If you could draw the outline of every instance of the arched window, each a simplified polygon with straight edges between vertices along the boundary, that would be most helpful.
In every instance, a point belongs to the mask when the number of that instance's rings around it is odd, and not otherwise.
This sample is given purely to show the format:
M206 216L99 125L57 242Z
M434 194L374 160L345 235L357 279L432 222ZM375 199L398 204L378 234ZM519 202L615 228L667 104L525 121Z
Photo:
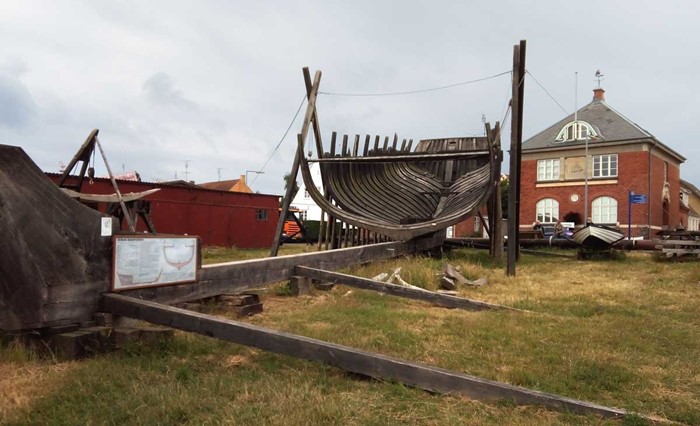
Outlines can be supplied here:
M611 197L603 196L593 200L592 205L592 220L594 223L613 224L617 223L617 209L618 205L617 200Z
M537 202L536 207L536 220L542 223L553 223L557 221L559 216L559 203L554 199L549 198L545 198Z
M597 132L594 129L588 122L580 121L573 121L564 126L555 139L558 142L562 142L588 139L598 136Z

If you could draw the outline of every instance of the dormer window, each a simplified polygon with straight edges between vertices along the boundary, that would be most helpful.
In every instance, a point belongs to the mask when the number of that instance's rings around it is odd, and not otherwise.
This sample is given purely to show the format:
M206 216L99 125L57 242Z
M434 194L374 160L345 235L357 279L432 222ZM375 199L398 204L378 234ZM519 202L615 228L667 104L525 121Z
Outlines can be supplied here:
M591 125L583 121L572 121L562 128L555 140L558 142L563 142L581 140L593 138L598 135Z

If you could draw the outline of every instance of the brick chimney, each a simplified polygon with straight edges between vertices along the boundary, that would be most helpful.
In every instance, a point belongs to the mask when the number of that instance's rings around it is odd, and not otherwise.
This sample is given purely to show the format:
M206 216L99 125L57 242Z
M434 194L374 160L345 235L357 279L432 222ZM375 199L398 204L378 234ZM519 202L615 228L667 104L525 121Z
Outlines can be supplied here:
M593 92L594 92L593 101L605 101L605 94L604 96L605 90L599 87L599 88L594 89Z

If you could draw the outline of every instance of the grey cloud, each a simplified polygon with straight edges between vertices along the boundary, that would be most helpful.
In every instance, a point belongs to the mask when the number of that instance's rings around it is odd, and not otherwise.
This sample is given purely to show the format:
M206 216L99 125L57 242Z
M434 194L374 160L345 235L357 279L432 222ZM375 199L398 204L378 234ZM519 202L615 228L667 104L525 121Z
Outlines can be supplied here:
M36 113L36 105L31 94L25 85L18 79L10 74L0 73L0 125L15 128L21 127L30 122L33 117Z
M176 89L172 78L167 73L159 72L148 78L142 85L142 89L147 98L152 102L161 105L166 105L179 107L187 109L197 109L197 103L185 98L181 90Z

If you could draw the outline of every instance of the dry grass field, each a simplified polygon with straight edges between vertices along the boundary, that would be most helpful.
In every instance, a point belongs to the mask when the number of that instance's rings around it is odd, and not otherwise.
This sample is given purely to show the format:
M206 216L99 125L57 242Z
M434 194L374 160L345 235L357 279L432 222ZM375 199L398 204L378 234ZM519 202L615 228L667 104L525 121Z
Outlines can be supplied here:
M427 304L340 286L304 297L290 297L283 284L261 292L265 311L244 321L273 328L539 390L651 415L683 424L700 424L700 265L696 262L658 262L645 253L629 253L619 261L577 261L573 252L556 251L572 258L523 255L516 277L505 277L504 269L480 251L460 249L439 258L419 257L380 262L343 271L367 277L402 266L401 277L415 285L435 290L444 263L459 266L468 279L488 277L487 286L459 288L460 296L526 309L529 313L502 311L469 312L433 307ZM533 406L516 406L507 402L487 404L458 397L435 395L398 384L367 379L338 369L178 331L174 339L157 347L138 346L80 361L60 362L10 343L0 349L0 422L14 424L271 424L275 425L334 424L367 425L402 424L544 425L567 424L646 424L636 416L619 422L552 411ZM215 262L265 255L263 251L209 250L204 257ZM203 312L231 317L225 306L211 302L200 305ZM305 245L283 247L287 253L305 251Z

